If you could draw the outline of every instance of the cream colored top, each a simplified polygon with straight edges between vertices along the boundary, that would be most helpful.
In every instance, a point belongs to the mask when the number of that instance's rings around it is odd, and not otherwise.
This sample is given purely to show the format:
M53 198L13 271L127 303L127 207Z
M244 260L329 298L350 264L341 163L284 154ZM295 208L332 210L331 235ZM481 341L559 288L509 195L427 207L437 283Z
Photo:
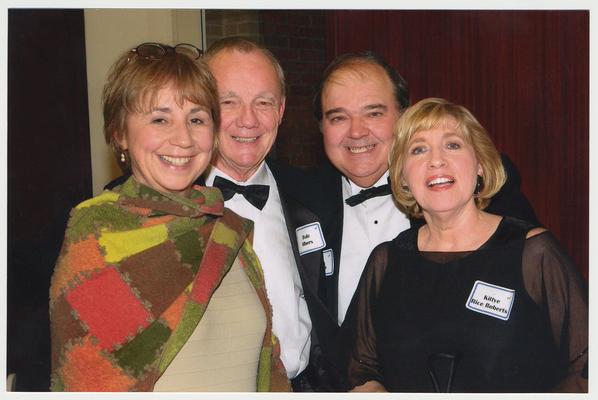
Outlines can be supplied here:
M225 207L254 222L254 231L252 247L259 259L263 269L265 285L272 308L272 330L280 344L280 357L289 379L294 378L305 369L309 361L312 325L286 222L279 191L274 176L266 163L262 162L253 175L245 182L240 182L212 165L206 179L206 186L212 186L216 176L220 176L243 186L250 184L260 184L269 186L269 197L263 209L259 210L248 202L242 195L236 194L225 202ZM293 234L292 240L296 240Z
M255 392L259 356L267 322L264 310L251 283L241 267L237 259L214 293L200 322L189 339L154 386L154 391L188 391Z

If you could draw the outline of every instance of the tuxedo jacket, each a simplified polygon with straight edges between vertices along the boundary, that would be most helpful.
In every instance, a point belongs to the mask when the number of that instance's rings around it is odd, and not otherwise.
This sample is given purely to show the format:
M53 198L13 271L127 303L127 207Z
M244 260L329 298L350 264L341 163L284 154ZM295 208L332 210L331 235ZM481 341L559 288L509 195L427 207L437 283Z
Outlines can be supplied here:
M343 227L343 206L341 173L328 162L304 175L299 174L290 181L283 177L279 181L279 189L288 201L288 216L287 223L291 222L290 231L315 222L319 222L327 245L319 251L311 252L299 257L298 266L312 322L312 333L311 370L314 375L311 379L317 389L323 391L343 391L348 389L346 379L346 363L352 340L354 316L352 302L341 326L337 323L338 272L342 267L340 261ZM502 159L507 175L507 182L495 196L485 211L499 215L509 215L539 225L534 211L520 189L520 175L511 160L503 154ZM323 252L331 249L334 261L334 275L327 277L324 272ZM411 225L416 226L424 223L423 219L411 219Z

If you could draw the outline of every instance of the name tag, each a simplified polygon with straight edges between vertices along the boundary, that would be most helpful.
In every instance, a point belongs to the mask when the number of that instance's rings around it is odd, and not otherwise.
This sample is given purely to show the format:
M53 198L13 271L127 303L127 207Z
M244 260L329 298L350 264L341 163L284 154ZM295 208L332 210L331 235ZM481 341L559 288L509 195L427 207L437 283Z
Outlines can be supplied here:
M514 290L491 284L478 280L474 284L470 295L466 303L466 307L473 311L504 320L508 320L510 316L515 295Z
M300 255L304 255L321 249L325 247L326 243L324 239L321 227L319 222L315 222L310 224L305 225L296 229L296 235L299 252Z
M325 276L332 276L334 273L334 263L333 250L331 249L327 249L322 252L325 269Z

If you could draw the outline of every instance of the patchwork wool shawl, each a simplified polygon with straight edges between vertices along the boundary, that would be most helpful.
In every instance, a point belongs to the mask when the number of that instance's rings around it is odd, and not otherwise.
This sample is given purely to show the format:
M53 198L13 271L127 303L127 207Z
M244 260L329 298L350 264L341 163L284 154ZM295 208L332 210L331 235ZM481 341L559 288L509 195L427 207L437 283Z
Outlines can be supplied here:
M221 194L218 189L194 186L188 198L170 194L163 194L138 183L134 178L129 178L123 185L80 204L72 210L63 245L52 279L50 290L50 310L52 345L52 366L51 391L150 391L199 323L214 291L237 257L255 289L267 315L267 327L261 350L257 378L257 391L288 391L289 384L279 356L279 345L271 330L271 311L259 262L250 245L253 223L224 208Z

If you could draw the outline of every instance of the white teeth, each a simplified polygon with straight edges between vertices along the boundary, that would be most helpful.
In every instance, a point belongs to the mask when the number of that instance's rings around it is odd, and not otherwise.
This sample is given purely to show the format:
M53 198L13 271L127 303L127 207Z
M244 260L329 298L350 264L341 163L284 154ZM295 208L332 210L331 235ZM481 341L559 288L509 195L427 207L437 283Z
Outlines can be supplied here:
M253 142L257 140L257 137L247 138L249 137L242 137L232 136L233 140L243 143L248 143Z
M376 144L372 144L372 145L357 147L348 147L348 150L352 153L362 153L370 150L374 148Z
M192 157L172 157L163 155L159 157L164 161L168 163L176 166L180 166L184 165L190 161Z
M449 183L455 182L454 181L448 178L442 177L439 178L437 178L429 182L428 181L428 186L430 187L438 184Z

